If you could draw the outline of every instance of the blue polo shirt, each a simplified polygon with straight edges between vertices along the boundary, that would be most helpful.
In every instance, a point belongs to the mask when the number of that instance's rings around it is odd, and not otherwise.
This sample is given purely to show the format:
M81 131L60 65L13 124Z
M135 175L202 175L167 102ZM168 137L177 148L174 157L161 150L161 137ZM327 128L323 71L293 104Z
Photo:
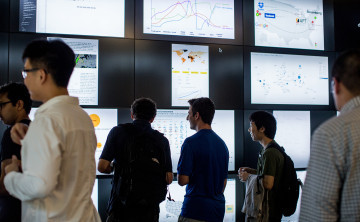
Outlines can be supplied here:
M227 178L228 172L229 153L226 145L222 139L212 130L202 129L192 136L186 139L183 144L177 170L177 174L189 176L189 183L186 188L186 192L181 212L181 216L192 219L210 221L223 221L225 210L225 199L223 193L224 180Z

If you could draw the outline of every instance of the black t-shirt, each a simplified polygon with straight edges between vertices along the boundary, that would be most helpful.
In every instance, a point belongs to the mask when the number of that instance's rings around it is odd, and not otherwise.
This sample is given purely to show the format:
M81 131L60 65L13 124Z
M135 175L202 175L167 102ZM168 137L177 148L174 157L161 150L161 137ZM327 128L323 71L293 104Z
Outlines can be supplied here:
M115 162L120 161L116 158L120 152L120 150L124 147L129 136L127 131L125 130L123 126L119 125L120 126L116 126L110 131L102 153L99 159L104 159L111 162L111 161L115 160ZM172 163L171 159L169 142L166 137L163 136L160 138L163 145L165 154L165 166L166 172L172 172ZM136 120L132 122L135 126L144 131L155 131L151 128L151 124L149 122L142 120Z
M0 196L0 221L7 221L20 222L21 220L21 201L9 195L3 195L5 196ZM21 150L21 146L17 144L12 141L10 133L12 126L11 126L6 129L6 130L3 135L3 137L1 143L1 147L0 158L1 162L4 160L13 158L12 157L12 155L16 155L18 159L21 159L20 150ZM20 122L28 125L30 124L30 120L25 119L20 121Z
M21 159L20 153L21 147L21 146L17 144L12 141L10 133L12 126L11 126L7 128L3 135L3 137L1 143L1 147L0 162L1 162L6 159L11 159L12 157L12 155L16 155L19 160ZM30 124L30 120L26 119L22 120L20 122L28 125Z

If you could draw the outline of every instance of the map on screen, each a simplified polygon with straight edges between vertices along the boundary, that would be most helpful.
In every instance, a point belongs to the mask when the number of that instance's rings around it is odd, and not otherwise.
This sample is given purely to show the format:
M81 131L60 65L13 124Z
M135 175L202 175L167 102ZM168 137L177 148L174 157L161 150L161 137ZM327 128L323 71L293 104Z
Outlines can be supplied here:
M172 106L189 106L187 101L194 98L205 97L209 97L209 46L193 45L172 44Z
M168 35L183 36L204 37L213 38L234 39L234 0L188 0L178 1L170 0L166 1L162 0L144 0L143 11L143 32L146 34L155 34Z
M262 46L292 48L320 50L324 50L324 29L323 0L303 0L299 1L289 0L255 0L254 2L255 46Z
M328 57L322 56L306 56L300 55L278 54L251 52L251 104L274 104L297 105L329 105L329 84Z

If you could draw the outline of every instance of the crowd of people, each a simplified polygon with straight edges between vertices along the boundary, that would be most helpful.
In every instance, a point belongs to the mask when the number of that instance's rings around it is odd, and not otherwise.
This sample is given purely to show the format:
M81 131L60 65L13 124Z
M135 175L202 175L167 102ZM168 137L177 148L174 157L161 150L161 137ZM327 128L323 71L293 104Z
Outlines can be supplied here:
M0 87L0 118L8 127L2 136L0 157L1 165L0 190L0 221L78 221L91 222L102 221L92 201L91 195L95 180L96 168L103 173L114 173L110 197L107 208L107 222L126 221L159 221L159 204L166 198L167 186L174 180L169 142L163 134L152 128L151 124L156 117L157 105L151 98L139 98L134 101L130 108L131 123L121 124L111 129L97 167L94 155L97 145L94 127L90 118L80 106L78 98L69 96L67 87L75 65L75 55L71 48L60 40L37 40L30 43L25 49L23 54L24 68L22 72L24 83L9 83ZM340 55L334 65L332 75L333 96L340 115L329 120L320 126L313 135L310 157L300 208L300 221L360 221L360 200L357 188L360 184L360 80L360 51L353 50ZM223 140L213 131L211 126L215 111L215 105L211 99L202 97L189 100L189 109L187 117L191 129L197 132L186 139L182 145L177 170L177 181L180 186L186 186L186 192L178 222L223 221L225 210L224 192L227 183L228 173L229 151ZM262 197L247 200L244 205L245 221L281 221L282 217L279 194L283 175L284 157L280 150L271 148L279 146L274 139L276 132L276 120L270 112L256 111L249 116L250 125L248 130L253 140L260 143L262 147L258 157L257 169L242 167L238 170L240 180L248 184L253 183L254 179L259 180L264 191ZM267 204L267 211L260 217L250 213L256 202ZM32 100L42 102L31 123L29 117Z

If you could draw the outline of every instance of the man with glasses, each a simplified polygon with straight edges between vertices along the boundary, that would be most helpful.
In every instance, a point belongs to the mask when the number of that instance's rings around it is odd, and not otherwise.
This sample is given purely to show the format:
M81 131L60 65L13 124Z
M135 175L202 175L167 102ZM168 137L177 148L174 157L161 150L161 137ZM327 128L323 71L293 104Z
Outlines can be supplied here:
M7 165L11 163L12 156L15 155L19 159L21 158L20 153L21 146L13 142L10 135L10 130L15 123L23 123L29 126L30 120L28 115L31 109L32 102L30 98L30 95L25 85L20 83L9 83L0 87L0 117L3 123L9 126L4 133L1 142L1 149L0 156L1 166L0 189L0 221L8 221L21 222L21 202L17 199L9 195L4 186L5 168Z
M11 131L12 139L23 146L21 150L23 173L19 172L18 161L15 157L5 169L6 175L4 181L5 186L9 193L22 201L22 221L40 222L51 221L63 221L96 222L101 220L93 204L91 197L96 172L95 159L95 151L97 143L93 124L87 113L80 107L78 98L69 96L67 86L75 65L75 55L71 48L63 42L58 40L52 41L38 40L30 43L26 48L23 54L24 66L23 74L24 82L28 89L32 99L43 103L36 112L34 121L28 128L22 124L16 124Z

